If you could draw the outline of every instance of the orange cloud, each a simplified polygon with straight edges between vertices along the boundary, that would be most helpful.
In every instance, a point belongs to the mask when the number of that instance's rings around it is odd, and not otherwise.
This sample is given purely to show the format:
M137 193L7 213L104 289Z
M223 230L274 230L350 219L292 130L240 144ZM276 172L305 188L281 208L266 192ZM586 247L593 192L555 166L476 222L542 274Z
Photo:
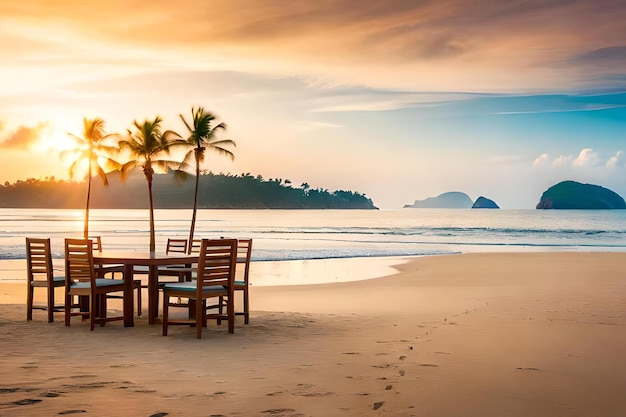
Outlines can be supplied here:
M226 69L237 71L261 71L309 76L334 82L397 88L402 87L433 91L523 90L533 88L566 88L584 83L603 84L606 79L623 79L626 65L620 34L626 33L626 11L622 0L530 0L522 2L501 2L490 0L388 0L384 2L355 2L351 0L326 0L321 2L257 0L233 0L225 2L208 2L204 0L184 0L160 2L149 0L130 0L126 2L62 0L47 3L33 0L23 0L9 5L0 5L3 22L18 22L3 29L7 45L30 45L37 57L52 66L64 58L92 63L89 73L102 68L119 68L124 64L157 68Z
M7 149L27 149L39 141L42 133L44 133L49 127L48 123L40 123L33 127L21 126L13 133L8 136L9 137L0 143L0 147Z

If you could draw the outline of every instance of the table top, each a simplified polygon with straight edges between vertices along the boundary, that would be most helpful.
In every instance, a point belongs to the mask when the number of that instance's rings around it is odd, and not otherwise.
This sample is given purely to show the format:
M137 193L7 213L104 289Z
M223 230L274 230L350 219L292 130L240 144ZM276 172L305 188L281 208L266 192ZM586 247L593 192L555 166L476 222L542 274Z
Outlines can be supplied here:
M174 253L166 254L161 252L133 251L114 251L107 250L99 252L94 251L93 258L95 262L104 263L118 263L138 265L161 265L176 264L197 263L199 258L199 254L192 254Z

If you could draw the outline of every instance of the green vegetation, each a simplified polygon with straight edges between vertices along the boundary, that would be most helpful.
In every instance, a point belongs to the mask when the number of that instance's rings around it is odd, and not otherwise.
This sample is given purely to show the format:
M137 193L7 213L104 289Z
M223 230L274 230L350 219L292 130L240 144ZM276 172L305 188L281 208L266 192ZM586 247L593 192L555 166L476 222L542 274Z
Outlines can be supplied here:
M357 192L339 190L331 192L320 188L313 189L306 182L295 188L288 179L272 179L266 180L260 175L254 176L249 173L238 175L203 172L199 178L198 208L223 209L376 209L371 199ZM30 179L0 186L0 207L33 208L84 208L84 182L78 183L52 178ZM119 172L108 173L109 183L108 189L98 182L94 182L91 198L91 208L123 209L128 208L147 208L146 199L137 197L145 194L145 180L139 175L132 176L122 183ZM189 204L194 194L194 185L192 181L180 183L173 174L153 176L154 208L190 209Z
M542 195L540 201L536 207L538 209L578 209L582 210L605 209L626 209L626 204L623 198L613 191L598 185L588 184L584 184L574 181L563 181L547 189Z

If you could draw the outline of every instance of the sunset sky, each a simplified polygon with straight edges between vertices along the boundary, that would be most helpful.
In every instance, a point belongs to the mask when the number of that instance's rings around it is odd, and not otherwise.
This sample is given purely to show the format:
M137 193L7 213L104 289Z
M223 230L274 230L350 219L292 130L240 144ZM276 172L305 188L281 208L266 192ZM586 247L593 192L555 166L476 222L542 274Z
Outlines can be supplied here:
M103 117L109 132L125 132L134 122L162 115L165 128L186 133L178 115L190 116L192 106L203 106L229 126L224 138L236 140L235 161L211 153L204 167L215 172L246 173L291 180L295 187L306 181L312 188L340 189L364 192L379 208L394 208L449 191L463 191L473 199L484 195L505 208L534 208L545 189L566 178L607 187L626 198L626 6L623 0L389 0L383 1L309 0L186 0L0 1L0 183L28 178L67 177L67 169L58 155L68 133L81 134L83 117Z

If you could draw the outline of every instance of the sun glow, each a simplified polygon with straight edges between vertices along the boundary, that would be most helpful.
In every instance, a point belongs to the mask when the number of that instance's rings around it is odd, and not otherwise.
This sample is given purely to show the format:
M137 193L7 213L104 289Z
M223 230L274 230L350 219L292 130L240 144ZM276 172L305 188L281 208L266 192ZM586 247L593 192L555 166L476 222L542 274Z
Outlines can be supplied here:
M66 131L51 124L50 124L41 132L39 141L35 146L45 152L50 151L56 151L60 152L72 150L76 150L79 145Z
M41 153L46 155L46 163L56 165L54 169L54 174L66 178L69 174L69 169L71 165L85 148L84 145L68 134L69 130L62 127L60 123L47 122L38 129L38 139L30 145L31 152ZM81 179L85 177L87 173L88 162L85 160L77 163L74 167L72 179Z

